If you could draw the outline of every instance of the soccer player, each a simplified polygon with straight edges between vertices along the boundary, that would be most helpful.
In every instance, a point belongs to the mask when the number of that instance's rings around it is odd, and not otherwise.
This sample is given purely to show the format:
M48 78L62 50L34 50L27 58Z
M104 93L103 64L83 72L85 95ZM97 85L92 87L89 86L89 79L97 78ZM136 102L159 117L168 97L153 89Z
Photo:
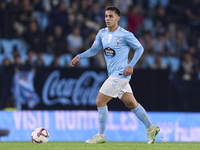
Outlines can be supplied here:
M91 48L84 52L78 55L70 61L70 66L74 67L75 64L81 59L88 58L94 56L103 46L103 51L105 59L107 64L107 68L109 77L107 79L103 84L97 96L96 102L98 111L99 126L99 130L97 135L92 138L85 141L87 143L105 143L105 133L108 116L108 112L107 103L113 98L117 97L123 101L126 107L130 109L142 122L145 126L147 130L148 140L148 144L152 144L154 141L156 136L160 130L159 127L153 125L150 120L145 110L136 100L134 96L131 88L129 82L133 73L133 69L135 65L140 58L143 52L143 48L139 42L132 33L127 31L119 26L118 22L120 18L120 13L119 9L113 6L110 6L105 9L105 20L107 28L104 28L99 31L93 44ZM128 63L128 54L131 46L135 51L134 56L130 63Z

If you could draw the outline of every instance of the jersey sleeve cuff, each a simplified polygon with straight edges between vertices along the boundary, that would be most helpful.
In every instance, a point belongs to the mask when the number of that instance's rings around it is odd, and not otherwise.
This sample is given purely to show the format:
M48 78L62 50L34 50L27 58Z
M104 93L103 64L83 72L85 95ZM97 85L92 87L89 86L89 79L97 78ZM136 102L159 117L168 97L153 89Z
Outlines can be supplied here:
M80 58L78 59L82 59L80 54L76 56Z
M128 66L129 66L133 68L134 68L135 65L133 65L133 66L129 64Z

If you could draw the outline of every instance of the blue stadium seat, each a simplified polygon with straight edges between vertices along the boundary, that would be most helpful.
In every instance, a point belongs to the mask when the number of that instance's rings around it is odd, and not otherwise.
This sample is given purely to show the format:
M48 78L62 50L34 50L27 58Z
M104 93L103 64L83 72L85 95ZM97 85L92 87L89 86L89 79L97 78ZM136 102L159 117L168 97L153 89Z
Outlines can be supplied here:
M49 22L47 14L39 12L34 12L34 15L38 24L39 29L42 31L44 31L48 25L48 20Z
M148 0L148 7L149 9L153 9L157 6L158 0Z
M127 17L125 16L121 16L119 21L119 25L122 27L126 29L127 28L128 20L127 22Z
M70 62L72 59L72 55L70 54L64 54L60 56L60 66L63 67L69 66Z
M15 39L11 40L11 42L14 48L15 45L19 51L17 51L21 54L20 55L22 54L26 54L28 50L28 48L26 42L23 41L19 39Z
M162 57L161 59L163 63L167 66L171 65L169 63L169 57Z
M170 1L168 0L148 0L148 8L151 9L155 9L157 5L158 5L165 8L169 5Z
M1 43L0 45L3 47L4 51L4 56L10 59L11 60L15 59L13 58L13 54L12 54L14 46L16 46L21 58L23 59L21 60L25 60L27 58L26 54L27 56L27 47L26 43L19 39L14 39L10 40L6 39L0 39L0 43Z
M85 68L90 67L90 60L88 59L82 59L78 62L80 67Z
M148 68L148 67L152 66L155 61L155 56L151 55L147 55L144 63L144 65L145 63L144 68Z
M171 56L168 58L169 62L169 63L171 70L172 73L176 73L179 69L180 65L180 59L177 57Z
M27 55L28 47L26 43L26 42L23 41L19 39L14 39L12 40L11 41L11 42L14 48L14 46L16 46L22 61L25 61L27 59Z
M43 56L44 65L46 66L50 66L54 59L54 55L52 54L44 53Z
M144 30L149 31L151 31L153 29L154 25L154 23L152 19L148 18L144 18L143 25Z
M165 8L169 5L170 1L171 0L160 0L160 6Z
M21 57L21 61L24 62L28 59L28 55L27 54L25 55L19 56ZM34 58L34 60L35 60L35 59Z
M2 47L3 45L4 53L5 57L9 58L11 61L13 58L12 52L13 50L13 46L11 41L6 39L2 39L0 40Z

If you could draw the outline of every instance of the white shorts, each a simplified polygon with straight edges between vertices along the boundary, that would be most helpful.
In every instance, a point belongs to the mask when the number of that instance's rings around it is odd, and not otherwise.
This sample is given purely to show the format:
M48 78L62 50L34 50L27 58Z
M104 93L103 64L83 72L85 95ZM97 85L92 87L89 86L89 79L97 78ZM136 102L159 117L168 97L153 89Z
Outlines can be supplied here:
M103 84L100 90L98 91L105 95L115 98L118 97L120 100L123 95L123 94L127 92L128 93L133 93L129 83L130 80L128 79L126 79L115 77L110 76Z

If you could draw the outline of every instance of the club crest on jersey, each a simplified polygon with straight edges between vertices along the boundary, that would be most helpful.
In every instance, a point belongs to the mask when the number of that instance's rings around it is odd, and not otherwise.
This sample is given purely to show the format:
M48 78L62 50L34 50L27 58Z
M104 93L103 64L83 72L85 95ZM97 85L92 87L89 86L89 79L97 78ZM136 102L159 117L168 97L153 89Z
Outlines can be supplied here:
M109 47L108 47L104 49L104 52L107 57L111 58L115 56L116 54L114 50Z
M117 46L121 40L119 39L121 38L117 38L116 40L117 42Z

